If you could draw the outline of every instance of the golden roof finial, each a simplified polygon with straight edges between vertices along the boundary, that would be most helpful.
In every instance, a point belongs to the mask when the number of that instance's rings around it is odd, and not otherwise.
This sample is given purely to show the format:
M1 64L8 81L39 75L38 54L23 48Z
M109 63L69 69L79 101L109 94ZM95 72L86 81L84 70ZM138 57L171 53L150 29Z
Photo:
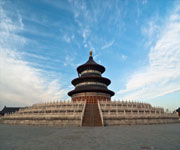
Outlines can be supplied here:
M92 51L91 49L89 53L90 57L92 57Z

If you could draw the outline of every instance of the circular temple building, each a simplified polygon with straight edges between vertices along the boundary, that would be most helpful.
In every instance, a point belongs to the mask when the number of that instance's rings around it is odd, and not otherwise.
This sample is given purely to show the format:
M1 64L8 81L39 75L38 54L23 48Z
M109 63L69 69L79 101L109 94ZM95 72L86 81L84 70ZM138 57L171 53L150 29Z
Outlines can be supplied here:
M73 80L72 79L72 83L75 87L75 89L69 92L68 95L72 97L72 101L85 101L88 103L97 103L97 101L110 101L112 96L114 95L114 92L108 89L108 85L110 85L111 81L108 79L101 76L105 71L105 67L101 65L100 65L94 61L92 55L92 51L90 51L90 53L89 60L84 64L77 67L78 77Z

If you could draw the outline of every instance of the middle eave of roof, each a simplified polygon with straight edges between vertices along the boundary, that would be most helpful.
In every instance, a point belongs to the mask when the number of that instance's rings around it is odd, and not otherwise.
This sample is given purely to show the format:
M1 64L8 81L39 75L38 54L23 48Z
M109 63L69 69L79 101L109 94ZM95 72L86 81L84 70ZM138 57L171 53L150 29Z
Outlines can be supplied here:
M83 77L75 78L76 79L72 80L72 83L75 87L76 84L84 82L89 81L101 82L106 84L107 86L112 82L108 79L100 76L81 76Z

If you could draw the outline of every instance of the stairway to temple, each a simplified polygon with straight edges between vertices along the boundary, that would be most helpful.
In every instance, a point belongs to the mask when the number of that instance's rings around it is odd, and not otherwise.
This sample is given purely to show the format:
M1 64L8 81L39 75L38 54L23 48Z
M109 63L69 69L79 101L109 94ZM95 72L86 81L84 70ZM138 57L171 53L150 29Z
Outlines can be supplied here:
M102 126L102 123L99 110L98 108L98 104L97 103L95 104L86 104L86 108L85 109L83 121L82 126Z

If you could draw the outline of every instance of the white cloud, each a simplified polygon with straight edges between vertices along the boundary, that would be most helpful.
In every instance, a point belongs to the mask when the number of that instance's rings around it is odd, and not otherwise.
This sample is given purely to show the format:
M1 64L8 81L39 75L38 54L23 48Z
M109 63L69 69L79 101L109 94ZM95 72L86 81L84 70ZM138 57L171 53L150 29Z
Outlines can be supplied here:
M90 34L91 31L90 31L89 27L85 27L82 31L82 35L83 39L84 47L87 47L87 39Z
M148 21L147 27L143 28L143 32L146 34L147 34L148 37L152 37L154 33L158 31L159 30L159 26L156 24L156 20L154 17L152 20Z
M69 43L74 40L75 37L73 33L71 36L70 36L66 34L63 36L63 40L68 43Z
M0 49L0 80L0 101L7 103L11 101L17 102L19 104L26 104L26 105L44 101L60 100L59 99L64 97L66 93L66 91L61 89L60 85L59 85L57 80L52 81L48 82L46 78L41 75L39 71L29 66L27 62L20 60L17 59L16 55L18 55L17 53L10 51L6 49ZM14 57L11 56L16 56Z
M92 17L92 13L90 11L87 7L87 5L85 1L84 0L82 1L75 1L69 0L69 3L72 9L74 15L74 19L75 21L78 25L79 26L78 33L82 36L83 42L84 47L86 48L90 45L88 45L88 41L87 41L91 33L91 27L93 23L94 18Z
M180 16L177 9L176 10L176 11L170 15L170 17L166 20L166 24L165 25L162 29L159 37L155 44L151 48L149 54L149 65L143 70L141 70L133 74L128 81L124 90L120 90L117 94L123 95L123 98L130 99L147 99L154 98L160 96L180 90L180 20L178 19Z
M125 55L120 56L122 57L122 60L126 60L127 58L127 56Z
M108 43L107 43L101 47L102 50L110 47L114 44L114 40L112 41Z
M84 44L84 47L87 48L87 44Z
M148 0L142 0L142 4L144 5L147 4Z
M65 42L70 43L71 42L71 38L69 36L65 35L64 36L63 38Z
M68 55L65 57L64 66L68 66L69 65L73 67L77 65L74 64L74 58Z
M161 29L160 22L162 18L160 17L156 14L156 15L149 19L148 20L142 28L141 31L144 36L146 41L145 45L146 47L151 46L154 42L155 41L159 38L159 35L162 28Z
M0 45L1 47L12 48L11 45L20 46L20 45L24 45L27 41L28 40L24 40L26 39L18 35L18 33L22 31L24 26L23 25L21 17L18 14L17 21L18 22L14 22L9 18L7 17L4 10L1 6L0 4ZM20 43L22 44L19 44Z
M76 37L74 36L76 35L72 34L71 38L72 40Z
M41 71L34 68L29 65L32 62L28 62L23 59L23 54L19 53L17 49L24 46L24 44L27 44L27 39L17 34L22 31L24 27L20 14L13 22L6 14L4 10L0 4L0 107L3 107L3 105L21 105L19 106L26 105L31 105L34 103L46 101L58 100L66 96L66 90L62 89L57 79L51 80L44 73L43 75Z
M71 12L71 7L67 6L69 5L65 5L66 3L66 1L52 0L44 0L41 2L47 3L47 4L52 6L61 10L63 10Z
M44 60L48 60L49 58L35 54L26 52L21 52L20 54L23 56L27 56L39 59Z

